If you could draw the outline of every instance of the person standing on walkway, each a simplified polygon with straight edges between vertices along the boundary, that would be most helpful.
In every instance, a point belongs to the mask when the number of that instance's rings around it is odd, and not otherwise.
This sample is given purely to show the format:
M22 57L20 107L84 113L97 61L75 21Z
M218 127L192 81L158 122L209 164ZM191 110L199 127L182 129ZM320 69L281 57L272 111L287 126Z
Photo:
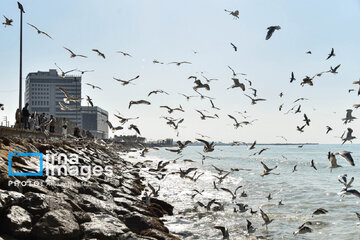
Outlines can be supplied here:
M22 110L22 114L23 128L25 129L29 129L29 119L30 113L28 109L29 104L27 102Z
M50 132L51 133L55 133L56 120L52 114L50 117L50 130L49 128Z
M68 128L67 124L67 120L68 119L64 118L63 119L62 133L66 139L67 135L67 126Z

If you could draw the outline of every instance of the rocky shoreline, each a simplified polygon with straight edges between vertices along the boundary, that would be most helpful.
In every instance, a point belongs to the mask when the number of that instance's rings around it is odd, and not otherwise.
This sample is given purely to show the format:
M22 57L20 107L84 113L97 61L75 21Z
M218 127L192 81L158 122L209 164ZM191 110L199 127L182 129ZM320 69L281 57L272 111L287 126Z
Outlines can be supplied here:
M137 145L127 144L108 145L104 141L82 140L45 140L23 139L12 137L0 137L0 240L15 240L19 239L32 240L91 240L144 239L173 240L178 238L171 234L161 218L165 215L173 215L173 206L161 200L152 197L148 203L140 195L145 187L145 179L139 175L139 167L119 157L118 152L126 152ZM103 167L107 165L113 166L113 176L93 176L87 181L77 176L16 176L8 176L8 154L16 151L20 152L78 154L80 164L85 165L97 164ZM24 172L38 168L39 164L35 157L12 157L12 170L20 172ZM17 181L21 183L35 181L38 184L9 184Z

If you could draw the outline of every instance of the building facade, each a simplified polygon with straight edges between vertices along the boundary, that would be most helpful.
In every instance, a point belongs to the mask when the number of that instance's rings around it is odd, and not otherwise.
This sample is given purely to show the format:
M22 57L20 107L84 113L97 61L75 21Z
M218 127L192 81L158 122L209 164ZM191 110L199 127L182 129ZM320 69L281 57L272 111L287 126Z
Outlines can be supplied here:
M108 119L108 112L104 110L99 107L93 106L95 107L87 106L82 106L81 108L82 122L82 129L90 131L91 134L96 138L107 139L108 137L108 126L106 122Z
M71 96L81 98L81 76L67 76L63 78L57 74L57 70L51 69L47 72L40 71L28 74L26 79L25 94L25 102L29 104L29 109L30 113L36 112L40 113L44 113L48 116L52 115L57 118L65 118L72 122L79 127L82 128L82 116L80 108L81 104L72 102L64 105L76 110L62 111L59 102L65 103L63 101L65 95L58 89L61 88L65 89Z

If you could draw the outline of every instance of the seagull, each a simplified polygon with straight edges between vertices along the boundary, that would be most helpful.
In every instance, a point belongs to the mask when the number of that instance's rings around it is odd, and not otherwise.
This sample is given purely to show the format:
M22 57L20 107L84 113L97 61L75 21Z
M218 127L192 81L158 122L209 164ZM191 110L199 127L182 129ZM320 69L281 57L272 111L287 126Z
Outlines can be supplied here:
M180 66L182 64L193 64L191 62L183 61L181 62L171 62L167 64L177 64L175 65Z
M95 52L99 55L97 56L100 56L105 59L105 55L97 49L93 49L91 50Z
M295 103L299 101L310 100L306 98L300 98L296 99L293 103Z
M268 31L266 36L266 40L269 40L272 36L275 31L275 30L279 30L282 28L278 25L276 26L271 26L267 28Z
M190 98L199 97L197 96L190 96L180 93L177 94L184 96L188 102L190 99Z
M353 184L354 178L354 177L351 178L349 182L347 182L347 174L342 174L341 176L340 174L338 181L343 184L346 189L351 187L352 182Z
M306 125L309 126L310 126L310 121L312 121L308 118L306 114L304 114L304 120L302 121L305 121Z
M335 74L339 73L337 71L337 69L342 65L340 64L338 65L334 68L330 67L330 68L329 72Z
M352 144L352 140L356 138L355 136L352 136L353 130L351 128L347 128L347 133L345 138L342 138L343 142L342 144L343 144L347 141L350 141Z
M244 91L245 91L245 85L242 83L240 83L238 78L232 78L232 79L234 83L234 84L227 88L228 89L235 88L239 87L240 88Z
M232 11L225 9L223 10L226 12L227 12L235 18L233 19L238 19L239 17L239 11L238 10Z
M247 74L243 73L235 73L234 69L229 66L227 67L232 71L233 77L235 77L239 74L244 76Z
M143 104L147 105L151 105L152 104L148 101L144 100L133 101L133 100L129 102L128 110L129 109L130 109L132 105Z
M160 89L156 90L154 90L149 93L148 96L148 97L153 94L163 93L167 95L170 95L168 93Z
M281 111L283 107L284 103L280 105L278 109L280 110L278 111Z
M208 202L206 206L202 203L198 201L196 204L207 209L209 211L211 209L211 205L215 203L216 201L217 200L213 199L212 200Z
M220 189L229 193L232 195L232 198L233 202L236 198L237 194L236 195L237 190L241 188L243 186L238 186L233 193L231 190L230 190L226 188L220 188Z
M235 121L234 126L236 130L240 125L241 127L241 125L237 120L237 119L231 115L229 115L227 116Z
M220 110L220 108L216 107L215 106L212 100L210 99L209 99L212 107L213 109Z
M311 51L307 51L306 54L312 54L312 52Z
M58 88L63 94L64 92L64 94L66 98L63 99L66 104L69 104L71 101L76 102L81 102L82 98L74 97L75 96L70 96L68 92L64 89L62 88Z
M261 217L263 218L264 222L263 226L264 225L266 225L266 230L268 229L267 225L268 225L275 219L271 219L271 221L269 217L265 212L264 213L262 209L260 209Z
M215 99L208 96L202 95L201 93L194 89L194 90L198 95L199 93L199 96L201 100L205 98L213 100Z
M313 81L312 83L313 79L313 78L308 77L310 76L306 76L300 84L301 86L305 86L303 85L307 84L311 86L313 86Z
M118 130L122 130L124 128L122 126L114 127L113 126L111 122L107 120L106 121L106 122L111 130L112 130L113 133Z
M291 73L290 83L291 83L297 79L294 77L294 72Z
M132 124L131 124L128 129L131 130L132 129L136 131L137 133L137 134L141 135L140 131L136 125Z
M358 96L360 96L360 80L356 81L354 81L353 84L358 84L359 85Z
M297 167L297 165L294 165L292 172L293 173L298 170L296 169Z
M329 169L330 167L331 169L334 168L342 167L342 166L337 164L337 160L334 154L330 152L328 152L328 159L330 163Z
M249 211L248 206L247 204L240 203L235 204L239 207L239 212L242 213L246 212L248 209ZM234 207L234 212L237 212L235 208Z
M237 47L232 43L229 44L234 48L234 51L237 51Z
M301 106L300 103L296 111L295 110L295 114L298 113L302 112L301 111Z
M65 72L55 63L55 65L61 72L61 77L64 78L65 78L66 74L71 73L69 72L77 71L77 69L70 70Z
M357 212L355 212L355 213L357 217L359 221L360 219L360 214ZM360 225L360 223L356 224L359 225Z
M297 126L297 131L298 131L301 133L305 131L302 129L304 129L306 125L304 125L301 127Z
M254 149L256 144L256 139L252 144L252 145L248 147L248 150L250 150Z
M164 108L168 109L168 113L170 114L174 112L175 111L179 111L184 112L184 111L181 106L181 104L179 108L171 108L167 106L160 106L160 108Z
M155 59L153 61L154 64L164 64L164 62L161 62Z
M195 139L198 141L203 143L204 145L203 151L206 152L212 152L214 151L215 143L213 142L209 143L208 141L201 139Z
M62 47L65 49L70 52L70 58L74 58L78 56L79 57L87 58L87 56L75 54L72 50L68 49L70 48Z
M50 38L51 39L53 38L45 32L44 32L40 30L35 26L29 23L27 23L27 24L35 29L36 29L38 34L42 34Z
M311 225L313 224L310 222L305 222L305 223L300 226L299 226L297 231L293 233L294 236L298 234L300 234L311 233L312 231L312 229L310 227L306 226L306 224Z
M344 125L345 124L349 123L356 119L358 118L352 116L352 111L354 110L350 109L348 109L346 110L347 114L346 112L346 117L342 119L344 121Z
M132 57L130 54L122 51L117 51L117 53L120 53L124 55L122 56L127 56Z
M200 118L202 119L200 120L206 120L206 118L210 118L213 119L216 117L214 116L208 116L203 113L199 110L195 110L200 114L201 114Z
M208 84L204 84L200 81L202 80L196 80L193 82L197 85L192 88L195 90L197 90L199 88L204 88L209 91L210 90L210 86Z
M203 75L202 76L208 83L212 81L216 81L219 79L211 78L213 79L209 79Z
M95 85L88 83L85 84L88 85L92 87L94 89L98 88L98 89L102 90L103 89Z
M260 176L264 177L265 176L270 174L272 170L276 169L278 167L276 166L272 168L270 168L265 164L261 161L261 163L264 169L264 171Z
M343 151L339 152L334 152L333 154L335 158L335 155L339 155L345 159L351 166L355 166L354 160L353 159L351 155L352 152L346 151Z
M334 56L336 56L334 52L334 48L332 48L330 54L327 55L329 56L325 59L327 60Z
M266 101L266 99L258 98L254 99L256 98L253 98L250 96L246 94L243 94L246 96L251 99L252 103L251 101L251 104L254 105L258 102L256 101Z
M129 80L124 80L113 77L113 79L122 83L122 86L125 86L129 84L134 84L131 82L139 78L140 76L141 75L137 75L137 76Z
M3 110L4 110L4 104L0 103L0 109Z
M333 130L330 126L326 126L327 129L326 134L327 134L332 130Z
M87 98L86 100L91 106L92 108L94 106L91 98L87 95L86 94Z
M269 201L272 199L271 194L270 192L269 195L266 197L268 200Z
M360 198L360 194L357 190L353 189L349 189L349 190L345 188L343 188L341 192L338 194L343 195L348 195L353 194L355 196Z
M61 102L58 102L60 106L62 111L74 111L77 109L70 108L66 106L66 105Z
M312 215L323 215L328 213L329 212L325 209L323 208L319 208L315 210Z
M5 25L5 27L8 26L13 26L12 23L13 23L13 19L10 19L3 15L4 19L5 17L5 22L1 23Z
M130 120L134 120L139 118L140 117L132 118L126 118L119 115L114 114L114 116L118 118L121 124L124 124Z
M315 169L316 171L317 169L315 165L314 160L311 160L311 167Z
M223 237L223 239L229 239L229 234L228 229L224 228L226 227L220 226L216 226L213 228L221 230Z
M83 75L84 73L89 72L94 72L94 70L76 70L79 72Z
M252 221L251 223L248 219L246 219L247 223L247 230L248 234L253 233L256 231L256 227L255 229L252 225Z
M159 195L160 187L160 185L156 191L155 188L149 183L148 182L148 186L151 190L152 191L152 195L155 197L158 197Z

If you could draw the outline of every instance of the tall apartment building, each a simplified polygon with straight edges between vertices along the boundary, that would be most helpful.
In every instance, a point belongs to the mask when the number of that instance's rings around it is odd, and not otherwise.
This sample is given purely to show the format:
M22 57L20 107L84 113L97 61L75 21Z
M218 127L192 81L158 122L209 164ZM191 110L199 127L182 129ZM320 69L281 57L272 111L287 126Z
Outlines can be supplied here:
M99 107L93 106L95 107L87 106L82 106L81 108L82 122L82 128L86 130L89 130L92 135L96 138L107 139L108 137L108 126L106 122L108 119L108 112L104 110Z
M26 103L29 103L29 107L30 113L36 112L40 113L44 113L48 115L52 115L57 118L66 118L77 125L78 127L82 128L82 117L80 108L81 104L72 102L67 106L73 109L78 109L78 111L62 111L59 102L63 102L65 96L59 89L60 87L64 89L72 96L81 98L81 76L67 76L63 78L59 75L55 69L51 69L47 72L40 71L28 74L26 80L25 99Z

